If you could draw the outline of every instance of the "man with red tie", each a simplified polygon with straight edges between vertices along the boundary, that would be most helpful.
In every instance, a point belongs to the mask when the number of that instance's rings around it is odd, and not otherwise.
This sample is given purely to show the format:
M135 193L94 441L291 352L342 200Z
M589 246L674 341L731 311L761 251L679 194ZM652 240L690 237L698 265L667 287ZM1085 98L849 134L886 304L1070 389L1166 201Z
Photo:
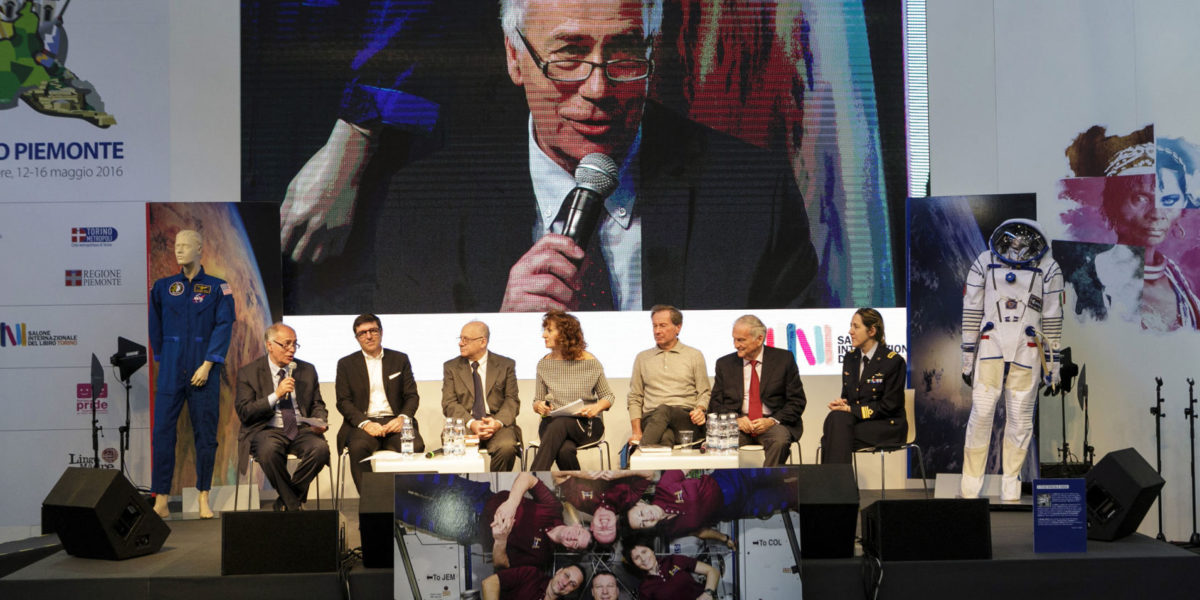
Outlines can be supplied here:
M789 351L764 346L766 327L755 315L744 315L735 321L732 332L735 352L717 359L709 407L711 412L719 414L733 413L738 414L739 444L762 444L764 451L764 466L777 466L783 463L792 442L799 439L803 431L802 414L806 405L806 399L795 360Z

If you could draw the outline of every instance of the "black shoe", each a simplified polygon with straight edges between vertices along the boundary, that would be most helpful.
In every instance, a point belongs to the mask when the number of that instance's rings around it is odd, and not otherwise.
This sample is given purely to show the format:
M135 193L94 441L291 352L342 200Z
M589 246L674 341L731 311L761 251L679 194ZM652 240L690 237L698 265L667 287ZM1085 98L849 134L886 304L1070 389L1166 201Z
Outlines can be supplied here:
M273 507L274 512L282 512L286 510L286 508L282 498L277 498L274 502Z

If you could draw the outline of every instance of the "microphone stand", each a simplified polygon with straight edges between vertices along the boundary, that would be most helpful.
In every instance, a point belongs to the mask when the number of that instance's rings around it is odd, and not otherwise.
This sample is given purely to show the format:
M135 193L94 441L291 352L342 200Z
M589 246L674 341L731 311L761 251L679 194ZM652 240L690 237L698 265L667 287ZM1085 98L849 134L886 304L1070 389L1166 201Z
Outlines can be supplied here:
M1062 423L1062 430L1063 444L1061 448L1063 472L1066 473L1067 466L1069 462L1070 451L1069 448L1069 443L1067 435L1066 414L1065 409L1067 393L1066 387L1060 384L1059 389L1061 401Z
M99 386L92 385L91 401L92 423L92 442L94 458L93 468L100 468L99 449L99 438L101 427L98 422L96 408L96 404L100 391Z
M1193 547L1200 547L1200 534L1197 530L1197 519L1196 508L1197 504L1196 487L1195 432L1195 421L1197 417L1195 406L1197 401L1194 395L1194 379L1190 377L1186 380L1189 386L1189 402L1184 414L1189 422L1191 457L1191 469L1192 515L1193 529L1188 544Z
M1161 377L1156 377L1156 405L1150 408L1151 414L1155 416L1156 456L1156 471L1161 477L1161 420L1165 418L1165 414L1162 409L1163 402L1164 402L1161 392L1163 381ZM1163 517L1162 498L1160 497L1157 502L1158 528L1156 539L1162 541L1166 540L1163 530Z
M125 390L126 401L125 402L125 421L124 425L119 427L119 442L121 473L127 476L126 469L126 453L130 445L130 433L131 429L130 412L130 406L131 384L130 379L123 379L122 384Z
M1095 450L1093 446L1089 445L1088 440L1090 425L1088 394L1088 388L1084 374L1086 366L1082 372L1077 389L1077 398L1082 407L1084 420L1083 447L1083 454L1082 459L1086 469L1089 471L1094 465L1094 456Z

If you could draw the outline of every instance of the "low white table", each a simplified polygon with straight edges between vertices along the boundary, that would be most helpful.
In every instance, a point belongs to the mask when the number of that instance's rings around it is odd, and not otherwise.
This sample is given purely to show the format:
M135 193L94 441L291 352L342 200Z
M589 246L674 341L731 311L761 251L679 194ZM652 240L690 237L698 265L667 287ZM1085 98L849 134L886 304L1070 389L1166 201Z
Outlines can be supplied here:
M739 455L716 455L702 454L697 451L686 453L677 450L671 453L650 453L634 452L630 457L630 470L709 469L739 468Z
M476 450L469 450L464 456L447 456L441 453L433 458L426 458L422 455L414 455L407 459L400 453L388 451L381 451L374 453L370 459L373 463L375 472L474 473L480 473L488 471L488 463L485 456Z

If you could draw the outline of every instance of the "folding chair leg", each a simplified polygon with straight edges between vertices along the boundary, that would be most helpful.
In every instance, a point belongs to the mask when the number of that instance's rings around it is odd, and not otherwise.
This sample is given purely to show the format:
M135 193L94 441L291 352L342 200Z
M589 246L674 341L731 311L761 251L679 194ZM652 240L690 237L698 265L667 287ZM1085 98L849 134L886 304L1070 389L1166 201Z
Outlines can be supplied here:
M881 479L881 498L886 498L886 478L885 463L886 451L881 451L879 452L881 463L881 469L880 473Z
M929 492L923 458L923 453L920 446L914 445L917 451L918 459L918 463L921 475L922 482L924 490L924 494L927 499L929 496Z

